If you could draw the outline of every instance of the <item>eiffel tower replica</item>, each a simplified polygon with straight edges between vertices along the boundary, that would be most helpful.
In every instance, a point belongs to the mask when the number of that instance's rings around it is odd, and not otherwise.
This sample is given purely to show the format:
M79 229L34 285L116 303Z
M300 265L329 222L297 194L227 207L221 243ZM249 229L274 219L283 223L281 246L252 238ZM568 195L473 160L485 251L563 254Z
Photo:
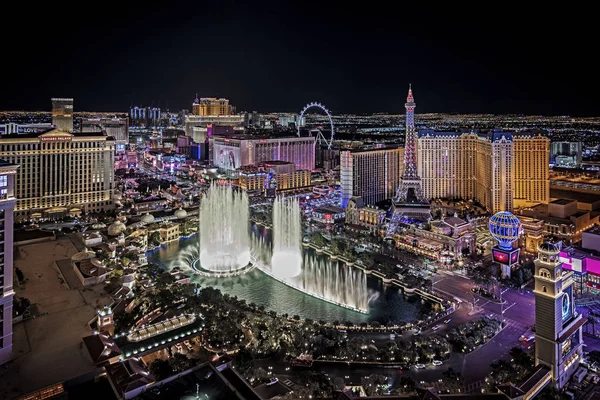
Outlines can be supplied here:
M421 185L421 180L417 173L416 160L416 147L417 135L414 122L414 112L416 105L410 84L406 104L406 135L404 153L404 168L400 184L397 189L396 196L392 201L392 215L387 229L386 236L391 237L395 232L399 223L404 218L419 221L428 221L431 217L429 202L423 197Z

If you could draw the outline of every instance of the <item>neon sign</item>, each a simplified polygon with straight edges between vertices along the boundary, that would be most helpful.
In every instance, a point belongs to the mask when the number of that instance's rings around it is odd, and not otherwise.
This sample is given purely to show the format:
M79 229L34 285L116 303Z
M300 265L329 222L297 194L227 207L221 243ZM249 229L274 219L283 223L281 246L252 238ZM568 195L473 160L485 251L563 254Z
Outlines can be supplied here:
M50 136L46 137L41 137L41 141L44 142L64 142L71 141L72 138L69 136Z

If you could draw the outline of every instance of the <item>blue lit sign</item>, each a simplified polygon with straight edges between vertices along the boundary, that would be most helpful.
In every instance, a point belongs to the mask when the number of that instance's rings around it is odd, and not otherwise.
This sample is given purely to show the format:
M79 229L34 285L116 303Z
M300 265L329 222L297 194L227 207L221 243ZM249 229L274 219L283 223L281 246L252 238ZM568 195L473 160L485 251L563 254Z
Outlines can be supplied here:
M573 314L573 302L572 291L573 285L564 290L562 298L562 320L563 324L568 321L569 321Z

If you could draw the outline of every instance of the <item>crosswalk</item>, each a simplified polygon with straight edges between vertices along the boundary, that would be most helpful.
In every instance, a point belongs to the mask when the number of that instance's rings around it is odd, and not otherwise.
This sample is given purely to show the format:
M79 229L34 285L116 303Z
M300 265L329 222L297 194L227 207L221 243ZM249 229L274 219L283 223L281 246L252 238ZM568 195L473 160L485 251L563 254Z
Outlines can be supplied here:
M296 384L295 384L288 378L280 382L290 390L294 390L296 388Z

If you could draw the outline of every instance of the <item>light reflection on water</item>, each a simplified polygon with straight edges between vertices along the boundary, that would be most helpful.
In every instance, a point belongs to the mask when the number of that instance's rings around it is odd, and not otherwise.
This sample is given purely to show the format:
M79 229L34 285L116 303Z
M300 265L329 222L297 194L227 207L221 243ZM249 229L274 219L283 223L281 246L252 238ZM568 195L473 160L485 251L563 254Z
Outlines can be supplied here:
M292 288L271 278L259 270L256 269L242 276L213 278L196 275L190 270L185 271L192 276L192 281L203 286L211 286L219 289L223 292L255 304L264 306L268 310L273 310L280 314L286 313L292 316L296 314L303 318L310 318L314 320L337 321L350 321L357 323L365 321L394 322L409 322L420 316L422 308L420 298L416 296L404 296L397 288L384 286L378 279L368 278L367 282L370 301L370 314L364 314L354 311L317 299ZM176 267L179 253L190 246L198 246L198 236L193 236L178 242L171 242L148 254L148 261L161 265L168 269ZM312 252L311 256L327 258L327 256L318 255L311 249L304 249L304 252Z

